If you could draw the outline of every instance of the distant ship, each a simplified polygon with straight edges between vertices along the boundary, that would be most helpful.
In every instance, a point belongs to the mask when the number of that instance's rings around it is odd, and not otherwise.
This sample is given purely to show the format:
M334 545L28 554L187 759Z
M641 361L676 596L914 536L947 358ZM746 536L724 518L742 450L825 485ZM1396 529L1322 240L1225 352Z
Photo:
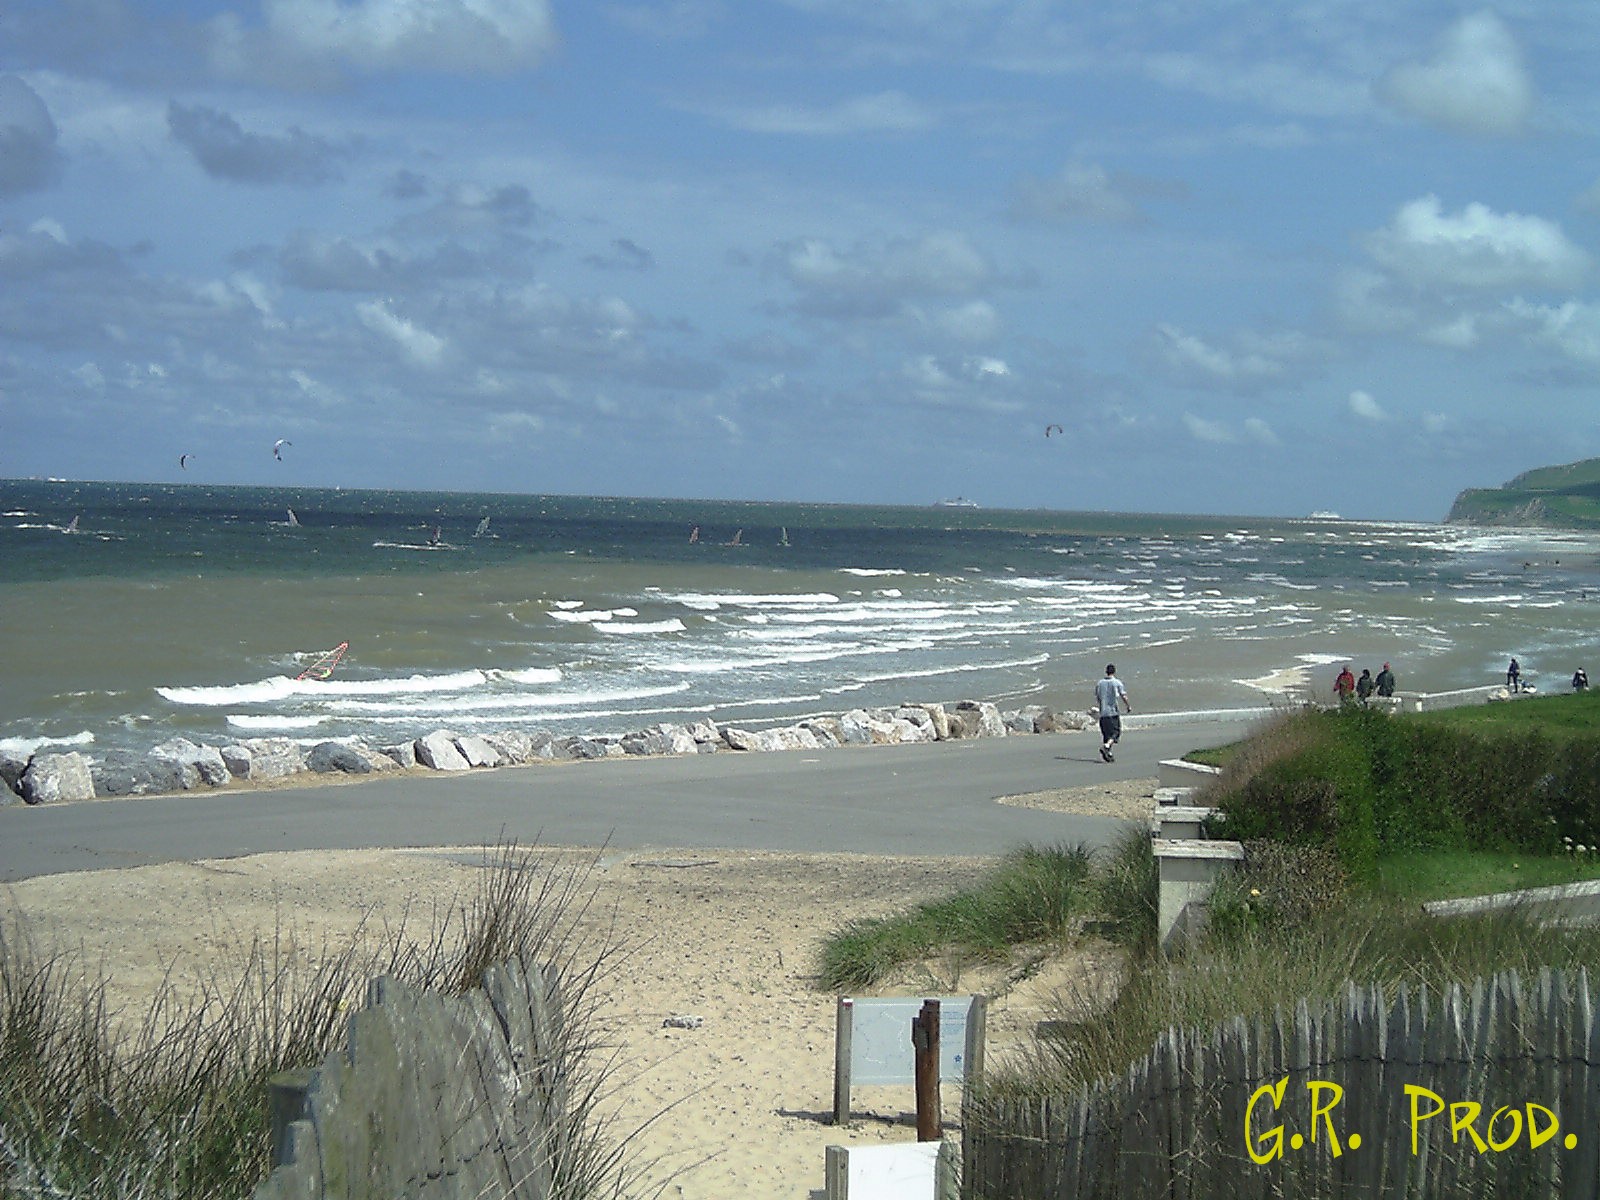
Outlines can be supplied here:
M980 507L976 501L967 499L961 496L951 499L942 499L934 503L934 507L953 508L976 508Z
M1327 510L1318 510L1309 513L1309 519L1326 520L1341 520L1342 518L1338 512Z

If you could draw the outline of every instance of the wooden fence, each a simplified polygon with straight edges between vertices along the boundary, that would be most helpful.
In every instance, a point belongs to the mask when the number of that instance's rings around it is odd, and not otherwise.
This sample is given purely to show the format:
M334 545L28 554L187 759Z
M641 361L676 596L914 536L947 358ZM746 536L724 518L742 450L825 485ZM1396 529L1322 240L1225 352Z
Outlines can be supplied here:
M385 978L372 981L366 1007L351 1017L347 1046L310 1074L302 1118L289 1125L283 1161L255 1193L256 1200L423 1200L479 1196L502 1200L544 1200L571 1195L580 1147L574 1136L568 1094L570 1060L563 1042L564 1017L557 970L551 966L524 968L515 962L490 968L482 988L459 998L414 991Z
M1546 969L1531 985L1511 974L1441 995L1403 988L1387 1001L1380 989L1349 985L1339 1001L1268 1020L1226 1022L1208 1033L1169 1030L1126 1076L1065 1099L976 1098L965 1134L963 1196L971 1200L1145 1200L1264 1200L1268 1197L1594 1199L1600 1191L1600 1019L1586 972L1569 977Z

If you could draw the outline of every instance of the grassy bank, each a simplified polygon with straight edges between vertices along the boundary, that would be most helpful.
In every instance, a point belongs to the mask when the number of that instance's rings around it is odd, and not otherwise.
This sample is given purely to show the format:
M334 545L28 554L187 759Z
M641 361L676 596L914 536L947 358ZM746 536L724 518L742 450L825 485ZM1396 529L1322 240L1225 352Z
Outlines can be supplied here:
M345 945L300 946L283 933L242 946L236 957L188 983L170 971L142 1012L118 1010L109 981L72 950L37 943L16 913L0 921L0 1197L79 1197L180 1200L249 1195L268 1169L270 1132L266 1080L281 1070L316 1065L344 1039L345 1013L362 1003L368 980L383 974L410 985L458 994L478 985L487 966L513 958L563 963L570 1020L560 1068L571 1077L567 1170L586 1196L620 1195L620 1162L590 1118L595 1091L604 1073L585 1050L586 988L606 966L609 950L579 951L573 930L592 894L586 865L569 866L510 845L489 852L475 892L442 907L428 923L361 932Z
M1004 961L1019 944L1047 947L1066 943L1090 917L1111 937L1132 946L1153 940L1155 925L1155 879L1146 839L1141 834L1099 859L1083 846L1022 847L1008 854L977 887L885 917L859 919L846 925L822 945L817 972L819 987L840 992L866 990L901 967L936 955L955 965Z

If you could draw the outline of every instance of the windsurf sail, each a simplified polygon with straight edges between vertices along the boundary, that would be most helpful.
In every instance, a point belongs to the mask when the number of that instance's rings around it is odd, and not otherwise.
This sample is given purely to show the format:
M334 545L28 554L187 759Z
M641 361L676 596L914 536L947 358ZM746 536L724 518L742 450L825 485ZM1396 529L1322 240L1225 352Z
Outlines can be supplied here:
M742 528L736 531L731 540L724 544L728 546L736 547L742 545Z
M322 654L296 677L297 680L329 680L348 648L348 642L342 642L337 646Z
M287 508L287 524L292 527L299 527L300 523L297 516L292 508Z
M700 539L700 527L697 525L692 528L689 540L689 544L697 544Z
M481 520L472 536L476 538L482 538L486 533L490 524L490 518L486 516Z
M79 531L79 516L75 515L65 527L64 531L68 533L75 533Z
M782 527L778 544L781 546L786 547L790 545L790 543L786 527Z

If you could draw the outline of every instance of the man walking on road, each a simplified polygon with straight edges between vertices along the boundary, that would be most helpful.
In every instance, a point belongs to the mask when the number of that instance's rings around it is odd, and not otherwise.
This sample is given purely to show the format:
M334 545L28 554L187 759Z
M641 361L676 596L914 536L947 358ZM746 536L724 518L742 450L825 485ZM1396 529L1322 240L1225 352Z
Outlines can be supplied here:
M1119 741L1121 730L1119 703L1131 714L1131 706L1125 686L1115 675L1115 664L1107 664L1105 677L1097 682L1094 689L1098 707L1099 721L1102 738L1101 757L1106 762L1114 762L1112 746Z

